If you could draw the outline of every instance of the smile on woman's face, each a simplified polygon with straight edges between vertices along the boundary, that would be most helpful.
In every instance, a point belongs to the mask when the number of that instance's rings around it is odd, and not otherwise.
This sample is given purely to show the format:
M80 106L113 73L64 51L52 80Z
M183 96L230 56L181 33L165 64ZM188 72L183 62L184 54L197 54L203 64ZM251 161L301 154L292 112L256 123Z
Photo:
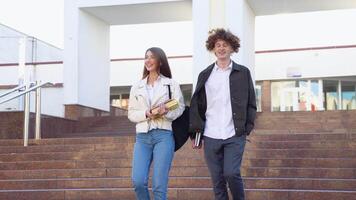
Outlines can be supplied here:
M217 42L216 42L213 50L215 54L218 59L225 59L230 57L233 51L231 45L227 42L223 40L217 40Z
M146 56L145 54L145 59L144 63L147 70L147 71L152 72L157 71L158 65L159 64L157 59L155 55L153 55L151 51L147 51Z

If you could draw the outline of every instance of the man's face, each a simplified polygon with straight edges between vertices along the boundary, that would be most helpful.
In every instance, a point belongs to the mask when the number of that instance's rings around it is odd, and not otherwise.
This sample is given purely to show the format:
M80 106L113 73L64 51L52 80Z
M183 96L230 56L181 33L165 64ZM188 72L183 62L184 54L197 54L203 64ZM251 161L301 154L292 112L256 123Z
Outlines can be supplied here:
M219 39L215 44L213 51L215 55L218 59L225 59L230 58L230 57L233 52L233 50L231 46L228 42Z

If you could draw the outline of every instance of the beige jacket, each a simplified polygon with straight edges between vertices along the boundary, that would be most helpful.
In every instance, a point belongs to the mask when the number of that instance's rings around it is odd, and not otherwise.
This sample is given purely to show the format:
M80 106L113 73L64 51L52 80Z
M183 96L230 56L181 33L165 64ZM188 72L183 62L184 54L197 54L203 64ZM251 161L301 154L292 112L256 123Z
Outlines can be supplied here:
M178 83L171 79L161 75L160 80L152 100L152 104L153 105L149 106L149 100L148 93L146 88L147 78L143 79L137 83L132 86L130 93L128 111L128 117L130 121L136 123L136 133L147 133L150 129L151 125L149 124L154 123L157 128L161 129L172 130L172 121L179 117L183 112L185 108L184 100ZM164 117L154 120L150 120L146 118L146 111L155 107L169 99L168 90L167 85L170 85L171 89L172 98L177 100L179 103L179 107L173 111L169 111Z

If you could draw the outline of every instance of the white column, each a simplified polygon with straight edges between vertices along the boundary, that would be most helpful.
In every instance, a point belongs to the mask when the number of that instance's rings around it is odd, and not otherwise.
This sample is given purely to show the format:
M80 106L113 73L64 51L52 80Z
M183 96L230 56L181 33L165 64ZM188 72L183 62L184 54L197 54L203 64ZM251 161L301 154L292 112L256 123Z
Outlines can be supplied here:
M254 80L255 56L255 15L253 11L249 5L246 0L225 0L225 11L226 9L225 21L226 27L239 37L241 41L241 45L240 49L238 53L233 55L233 59L240 64L244 65L250 69L252 76Z
M308 80L307 82L306 95L307 93L306 98L307 98L306 101L306 109L307 111L311 111L311 98L312 100L311 93L312 95L311 88L311 80Z
M79 11L75 1L71 0L65 0L64 3L64 63L63 77L64 87L64 104L78 104L78 82L79 75L78 46L78 40L79 34L78 36L79 26Z
M193 88L195 88L197 80L199 73L209 65L210 61L209 54L205 47L205 42L208 36L208 32L210 28L210 0L193 0L192 2L193 34Z
M342 93L341 80L338 81L338 86L337 90L338 94L338 99L339 103L338 101L338 105L337 109L339 110L342 110L343 107L342 102Z
M241 47L238 53L233 55L232 59L238 63L245 65L250 69L254 79L254 66L255 60L254 51L254 37L255 15L246 0L193 0L193 15L194 37L193 64L193 85L195 86L199 73L216 59L213 55L208 53L205 47L205 42L207 39L209 30L215 28L224 28L228 29L239 37L241 41Z
M323 98L324 100L323 89L323 83L322 79L319 79L318 82L318 104L319 104L318 108L319 106L318 110L325 110L324 103Z
M110 27L107 23L84 11L79 8L76 1L69 0L65 0L65 19L64 64L64 88L65 104L74 104L109 111L110 107L110 51L109 45L110 43Z

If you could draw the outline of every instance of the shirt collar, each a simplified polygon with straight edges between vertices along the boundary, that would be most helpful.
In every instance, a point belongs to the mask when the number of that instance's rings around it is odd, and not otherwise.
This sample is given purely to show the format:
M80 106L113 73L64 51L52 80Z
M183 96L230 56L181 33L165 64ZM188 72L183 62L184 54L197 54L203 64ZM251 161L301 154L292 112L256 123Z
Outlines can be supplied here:
M156 80L154 85L160 84L162 77L162 75L159 75ZM148 75L145 79L145 83L148 87L149 86L148 83Z
M159 84L166 85L170 84L171 83L169 78L168 78L163 75L161 73L157 80L158 82L159 80ZM140 80L139 83L139 87L141 88L146 86L147 84L147 82L148 76L146 77L145 78Z
M231 70L233 65L233 63L231 60L229 64L224 70L224 71L227 70ZM219 65L218 67L217 62L215 62L214 67L214 71L221 70L221 68L219 68Z

